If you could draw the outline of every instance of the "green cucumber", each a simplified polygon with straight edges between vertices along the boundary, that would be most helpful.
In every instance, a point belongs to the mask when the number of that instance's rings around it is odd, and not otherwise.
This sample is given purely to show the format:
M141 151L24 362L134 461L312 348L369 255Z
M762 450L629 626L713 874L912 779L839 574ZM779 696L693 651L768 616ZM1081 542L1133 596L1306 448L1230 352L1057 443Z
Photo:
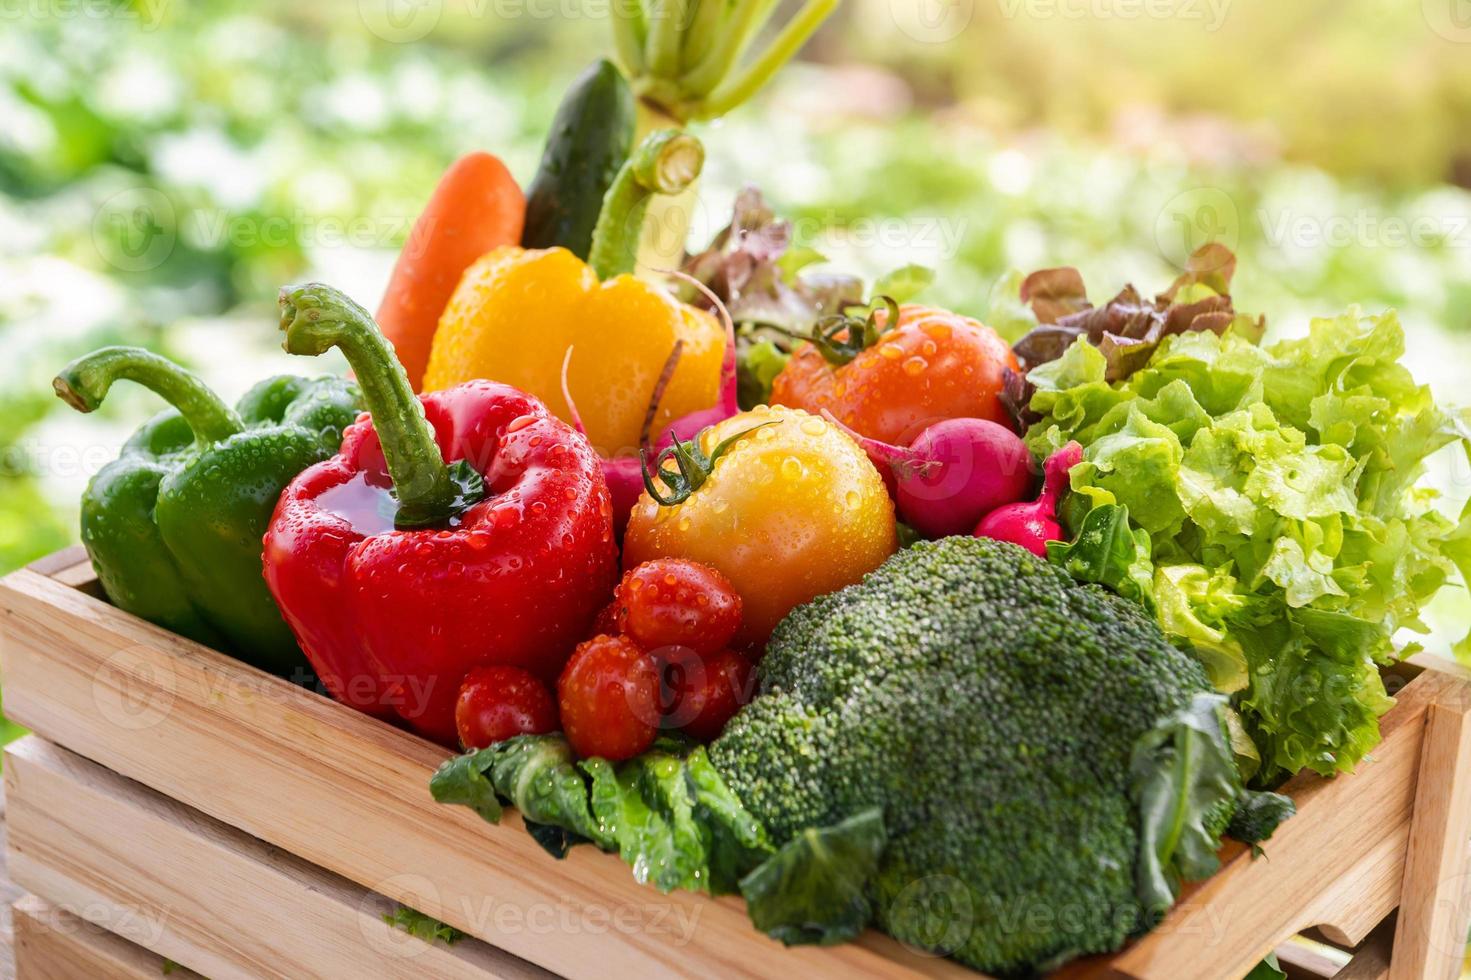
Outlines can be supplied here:
M606 192L631 150L635 126L635 101L626 79L612 63L605 59L595 62L573 82L554 117L538 171L529 188L522 245L527 248L564 247L586 260L593 232Z

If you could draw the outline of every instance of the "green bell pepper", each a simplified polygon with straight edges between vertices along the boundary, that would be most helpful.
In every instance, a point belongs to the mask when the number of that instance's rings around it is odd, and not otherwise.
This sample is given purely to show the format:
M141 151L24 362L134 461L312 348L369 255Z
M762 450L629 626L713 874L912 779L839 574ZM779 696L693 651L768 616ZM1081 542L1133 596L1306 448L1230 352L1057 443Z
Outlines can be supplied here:
M81 357L65 367L52 384L60 397L82 413L97 409L115 380L132 380L156 392L173 406L140 427L124 446L118 459L104 466L91 481L81 502L81 537L106 594L117 607L275 673L305 681L311 677L307 663L269 593L262 575L262 539L281 490L305 468L332 455L361 408L358 386L342 378L273 377L254 386L232 410L196 376L160 355L134 347L107 347Z

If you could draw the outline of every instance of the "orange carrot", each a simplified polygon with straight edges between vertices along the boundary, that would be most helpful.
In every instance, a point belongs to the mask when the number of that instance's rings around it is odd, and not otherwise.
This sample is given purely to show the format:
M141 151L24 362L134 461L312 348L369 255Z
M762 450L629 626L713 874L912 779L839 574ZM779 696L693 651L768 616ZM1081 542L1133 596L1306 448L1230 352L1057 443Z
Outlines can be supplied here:
M438 320L466 268L485 253L499 246L519 244L526 210L523 193L498 157L476 151L460 158L445 173L417 221L397 261L376 318L384 334L392 342L416 392L420 389Z

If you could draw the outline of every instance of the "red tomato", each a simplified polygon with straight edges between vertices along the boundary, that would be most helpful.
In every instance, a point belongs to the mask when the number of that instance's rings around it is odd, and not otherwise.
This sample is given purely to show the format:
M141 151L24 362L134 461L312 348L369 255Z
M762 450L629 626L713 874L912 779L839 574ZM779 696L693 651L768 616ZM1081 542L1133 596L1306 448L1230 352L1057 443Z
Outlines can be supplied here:
M724 575L709 566L683 559L657 559L640 564L625 574L616 590L614 603L620 630L645 649L651 651L665 647L686 647L702 654L717 651L729 644L742 623L742 601Z
M564 733L574 751L581 757L599 756L616 762L642 753L654 741L661 718L659 707L659 674L654 661L627 637L599 635L578 645L558 680L558 696Z
M547 685L526 670L510 666L491 666L472 669L462 684L455 707L455 721L461 743L467 749L478 749L519 734L542 734L557 730L557 711Z
M897 445L908 445L927 425L948 418L980 418L1010 427L1010 419L1001 399L1005 369L1020 370L1014 353L994 330L971 318L933 307L904 305L894 325L888 325L888 310L877 311L874 322L882 332L871 346L846 363L831 364L813 343L800 344L772 385L771 404L803 409L815 415L826 409L846 425L865 436Z
M697 739L708 742L719 736L728 721L754 694L751 681L752 665L748 659L726 648L703 656L690 649L674 647L657 651L654 655L660 666L660 705L664 710L664 727L678 728Z

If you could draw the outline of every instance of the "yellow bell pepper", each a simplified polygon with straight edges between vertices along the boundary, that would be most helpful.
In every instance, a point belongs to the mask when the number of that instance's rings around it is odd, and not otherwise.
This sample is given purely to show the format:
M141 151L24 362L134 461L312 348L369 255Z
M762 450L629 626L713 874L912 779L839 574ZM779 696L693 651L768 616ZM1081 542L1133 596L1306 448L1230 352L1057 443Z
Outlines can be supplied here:
M440 319L423 385L425 391L447 388L473 378L488 378L513 385L539 397L560 419L572 420L559 381L566 349L574 348L568 370L568 386L594 447L606 457L636 452L648 405L659 374L676 340L683 341L681 356L659 405L654 434L678 417L710 406L717 400L725 331L711 315L677 302L662 290L628 274L601 283L591 268L566 249L528 250L505 246L488 253L467 270Z
M476 378L487 378L516 386L537 396L558 416L571 422L571 413L562 393L561 368L569 347L568 387L594 447L606 457L636 453L654 387L676 341L682 341L681 355L656 411L654 434L679 417L710 406L717 400L726 335L719 322L707 312L679 303L662 290L631 275L644 213L653 193L676 193L697 177L704 154L694 137L671 130L653 134L636 149L610 188L594 233L588 264L561 247L535 251L503 246L485 255L468 268L440 318L423 383L423 391L443 389Z

